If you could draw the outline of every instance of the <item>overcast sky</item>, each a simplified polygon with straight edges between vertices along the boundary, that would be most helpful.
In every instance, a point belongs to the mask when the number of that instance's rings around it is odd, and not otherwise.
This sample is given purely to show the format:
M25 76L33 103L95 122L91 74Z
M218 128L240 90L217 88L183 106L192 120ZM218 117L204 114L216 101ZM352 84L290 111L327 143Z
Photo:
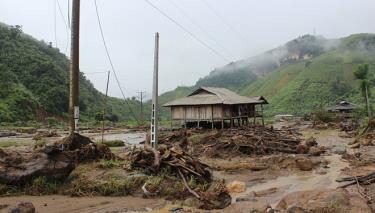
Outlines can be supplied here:
M235 61L249 57L278 46L301 35L313 33L315 28L316 34L329 38L336 38L364 32L375 33L375 0L213 0L148 0L163 11L223 57L221 57L200 43L150 6L145 0L97 0L105 36L113 62L126 96L137 95L137 91L147 91L150 98L152 80L154 37L155 32L160 32L160 48L159 91L163 92L174 89L178 85L193 85L197 79L206 75L214 68L224 65L230 61ZM40 40L52 42L55 47L55 15L56 13L57 45L62 52L66 52L67 34L63 19L54 0L0 0L0 21L12 25L22 25L24 32ZM105 91L106 73L97 73L111 69L105 54L96 17L94 0L81 0L81 55L80 68L100 91ZM109 95L120 97L119 88L112 77L109 91ZM68 15L68 0L58 0L65 19Z

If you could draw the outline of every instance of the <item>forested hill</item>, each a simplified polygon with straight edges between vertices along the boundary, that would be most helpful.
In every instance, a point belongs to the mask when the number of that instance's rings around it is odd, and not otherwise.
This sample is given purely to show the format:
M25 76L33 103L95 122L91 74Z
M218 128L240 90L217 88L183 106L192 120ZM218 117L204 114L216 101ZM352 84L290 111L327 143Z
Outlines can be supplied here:
M358 103L363 103L359 90L359 82L354 79L353 70L363 63L369 64L371 82L375 89L375 52L375 34L356 34L340 39L326 39L320 36L305 35L290 41L283 45L258 56L231 63L223 67L215 69L207 76L198 80L194 86L188 87L179 87L162 95L160 99L162 104L170 100L186 95L199 86L213 86L226 87L243 95L252 96L263 95L271 102L266 108L266 112L269 116L281 113L289 113L297 115L304 115L317 108L331 105L340 100L344 99Z
M9 122L33 120L37 119L37 115L42 116L66 117L68 109L68 75L69 61L65 55L59 52L59 50L44 42L35 39L28 35L24 34L19 26L9 26L2 24L0 26L0 122ZM82 73L80 73L80 100L79 104L83 119L91 119L102 109L103 94L96 90L90 81L86 79ZM124 104L122 100L115 98L109 98L109 117L123 119L131 117L128 106ZM132 100L128 101L132 105L139 104Z

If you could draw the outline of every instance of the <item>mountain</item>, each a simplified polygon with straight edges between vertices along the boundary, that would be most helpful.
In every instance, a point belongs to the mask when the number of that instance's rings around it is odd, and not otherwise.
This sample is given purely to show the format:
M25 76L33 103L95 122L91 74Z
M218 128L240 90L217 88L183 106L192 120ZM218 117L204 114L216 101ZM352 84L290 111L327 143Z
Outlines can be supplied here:
M352 73L355 68L364 63L369 63L371 79L375 78L375 34L357 34L339 39L327 39L320 36L304 35L274 49L268 51L261 55L231 63L223 67L215 69L205 77L198 80L193 87L179 87L175 90L161 95L162 104L172 99L186 95L199 86L214 86L225 87L243 95L252 96L263 95L271 102L265 109L266 115L270 116L281 113L289 113L297 115L307 114L317 108L331 105L340 100L344 99L362 104L363 100L358 89L359 83L354 78ZM167 116L164 109L164 116ZM371 83L375 85L375 80Z
M66 118L68 109L68 79L69 61L65 55L60 53L58 49L51 46L43 41L39 41L28 35L22 32L21 26L9 26L4 24L0 24L0 122L5 122L26 121L40 119L47 117L54 117L62 119ZM95 115L101 111L104 95L94 88L91 82L86 79L84 75L80 72L80 90L79 99L80 109L83 120L90 120L94 119ZM128 106L120 99L108 97L108 116L115 120L118 118L121 120L132 118ZM134 108L139 104L137 101L129 99L128 102Z

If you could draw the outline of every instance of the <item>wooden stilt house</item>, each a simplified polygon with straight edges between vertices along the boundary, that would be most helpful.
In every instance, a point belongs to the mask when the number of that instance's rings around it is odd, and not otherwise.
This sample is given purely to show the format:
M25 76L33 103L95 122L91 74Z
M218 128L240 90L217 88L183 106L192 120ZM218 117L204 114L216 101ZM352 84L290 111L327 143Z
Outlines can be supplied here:
M166 103L164 107L171 107L171 126L177 122L185 127L195 127L208 126L213 128L218 126L222 128L228 126L232 127L237 126L247 125L251 122L255 124L257 118L261 118L262 125L264 125L263 110L263 105L268 103L266 99L262 96L252 97L241 96L225 88L209 87L200 87L188 96Z

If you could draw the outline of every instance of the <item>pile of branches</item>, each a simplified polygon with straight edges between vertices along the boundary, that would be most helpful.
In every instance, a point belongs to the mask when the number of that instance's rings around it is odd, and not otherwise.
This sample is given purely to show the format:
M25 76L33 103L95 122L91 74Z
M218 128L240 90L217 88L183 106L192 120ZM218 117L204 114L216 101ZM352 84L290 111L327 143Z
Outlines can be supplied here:
M209 171L209 166L201 162L185 152L178 146L169 146L165 144L159 145L157 149L152 148L146 143L144 149L138 149L133 151L130 155L131 164L133 168L142 168L146 172L155 174L159 172L164 168L168 170L173 172L177 176L182 174L182 177L189 177L194 176L198 180L202 182L212 182L212 174L210 170Z
M316 143L307 143L303 144L303 141L297 131L293 129L288 129L276 130L271 127L256 126L258 127L246 127L241 129L225 130L214 133L204 137L198 145L196 152L201 154L203 153L210 157L224 157L240 155L263 155L277 153L292 153L294 154L307 152L311 146L316 146ZM306 146L304 149L300 149L301 146Z
M213 181L213 177L208 165L204 164L194 157L185 152L181 146L185 144L186 140L186 133L181 134L183 135L178 134L172 137L177 137L182 140L178 143L170 143L160 144L157 149L150 147L149 142L149 137L147 137L144 148L133 150L129 157L133 168L141 168L145 173L154 174L158 174L159 172L166 171L171 175L176 177L180 177L187 191L197 199L198 207L199 208L210 210L211 209L221 209L227 207L231 202L231 197L226 188L224 181ZM205 191L199 189L192 189L187 182L187 178L191 178L194 177L197 182L206 184L207 182L211 186ZM144 185L142 188L146 196L150 193Z
M344 188L351 185L357 184L364 185L368 185L372 183L375 183L375 172L373 172L367 175L358 176L346 177L339 179L335 180L338 182L350 182L345 184L341 186L340 187L340 188Z

